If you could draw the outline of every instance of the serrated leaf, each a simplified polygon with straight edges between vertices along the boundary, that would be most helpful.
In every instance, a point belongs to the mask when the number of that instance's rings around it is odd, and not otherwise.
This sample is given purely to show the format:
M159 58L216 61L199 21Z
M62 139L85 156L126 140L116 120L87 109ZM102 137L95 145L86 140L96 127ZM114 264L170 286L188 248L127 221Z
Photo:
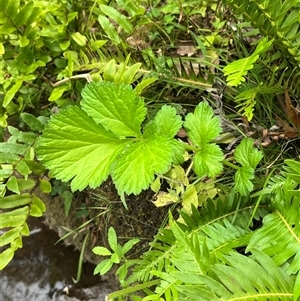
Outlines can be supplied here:
M101 247L97 246L99 247L94 247L92 250L93 253L97 255L104 256L110 256L112 254L111 251L104 247Z
M173 139L171 142L172 142L173 150L173 154L172 161L174 165L178 165L182 164L185 160L185 149L184 145L181 141Z
M146 113L145 105L143 101L129 85L122 84L118 86L111 82L104 82L91 83L84 88L82 92L82 108L88 115L94 119L96 123L102 124L106 130L110 131L120 138L129 137L136 137L141 135L141 124L144 120Z
M162 137L156 137L156 139L143 140L133 144L128 147L113 167L112 172L112 177L117 188L120 193L124 192L128 194L134 193L135 194L139 194L143 189L147 189L154 179L154 174L159 173L163 174L169 169L172 162L172 150L173 152L172 140Z
M129 141L119 139L111 133L105 130L101 125L97 125L92 118L79 108L74 106L70 106L65 110L61 110L59 114L53 116L39 140L36 149L38 157L46 167L52 171L53 176L64 181L72 180L71 185L72 190L82 190L89 185L92 189L98 187L108 176L112 163Z
M145 126L144 131L144 137L146 138L155 136L155 135L159 136L163 136L171 139L177 134L180 129L182 125L182 121L180 116L178 115L177 114L176 109L170 106L164 105L157 113L153 120L151 121Z
M187 115L185 119L184 126L187 132L190 139L195 146L200 147L210 142L214 139L218 137L221 132L220 121L218 117L214 117L214 112L212 108L205 102L201 102L196 108L194 112Z
M221 162L224 160L224 155L222 151L218 145L214 144L206 144L206 145L202 147L199 151L197 151L194 157L194 165L193 167L196 174L200 177L206 176L210 177L214 177L221 173L223 169L223 166Z
M241 142L236 148L235 153L234 151L234 156L237 162L241 164L242 166L246 166L248 165L252 167L252 168L256 168L257 165L261 160L263 156L262 152L257 149L253 147L254 143L253 139L249 138L244 138Z
M253 185L251 181L254 177L254 170L252 167L248 166L243 166L239 168L235 175L235 182L234 189L240 193L241 195L245 196L250 193L253 189Z

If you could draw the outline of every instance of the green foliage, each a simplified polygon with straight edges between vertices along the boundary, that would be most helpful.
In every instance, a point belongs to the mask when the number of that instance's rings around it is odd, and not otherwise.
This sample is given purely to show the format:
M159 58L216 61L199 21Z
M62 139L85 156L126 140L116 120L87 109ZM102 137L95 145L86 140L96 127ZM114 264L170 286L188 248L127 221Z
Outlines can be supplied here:
M265 37L268 37L275 40L275 44L278 49L285 49L285 55L290 56L297 61L300 61L299 42L299 30L300 22L298 17L300 8L299 7L299 0L286 1L276 0L271 3L268 1L255 0L251 1L235 0L226 0L225 2L229 4L238 14L243 14L246 19L248 19L254 27L259 29L260 33Z
M256 201L252 198L235 198L233 193L227 197L225 202L220 200L208 201L205 207L198 211L194 206L190 216L183 211L180 212L182 222L176 221L170 216L170 228L161 230L156 236L149 251L143 254L138 262L134 265L132 273L123 284L133 288L138 283L146 283L155 277L161 282L153 289L144 290L146 296L143 300L267 300L298 300L300 295L299 278L299 258L300 240L299 223L300 211L298 190L294 190L300 183L299 177L294 178L295 172L299 172L300 163L293 160L287 160L285 168L288 172L282 171L283 183L284 187L279 187L273 192L272 190L264 191L265 203L260 203L254 215L254 221L248 226L253 214L253 205ZM250 164L255 164L258 159L255 153ZM253 225L262 219L262 226L257 228ZM270 200L273 206L266 206ZM113 300L109 294L107 300ZM243 158L239 157L239 161L244 162Z
M146 112L143 101L130 86L126 85L117 86L109 81L89 84L83 91L82 110L75 106L70 106L52 118L43 135L39 140L37 150L39 157L46 166L53 170L53 175L65 181L72 179L71 186L73 190L83 189L89 185L93 188L97 187L111 174L120 194L127 193L139 193L150 185L154 178L154 173L163 173L167 171L176 156L182 149L176 147L176 141L172 138L181 126L180 116L176 116L175 108L163 107L152 121L145 126L144 134L141 130L141 124L145 118ZM135 172L140 168L139 173Z
M12 260L14 253L17 249L22 247L22 236L28 236L30 232L27 223L27 219L31 216L36 217L40 217L46 209L42 200L33 193L37 187L43 192L47 193L51 190L51 186L49 182L38 178L45 172L44 167L35 161L34 145L37 137L37 133L31 132L23 132L14 127L10 126L8 128L11 137L5 142L0 143L0 159L1 163L0 176L0 186L1 190L0 207L0 227L4 233L0 237L0 246L5 248L0 254L0 271ZM24 112L22 116L24 122L34 130L43 129L43 123L32 115Z
M239 192L243 196L248 195L253 189L253 185L251 181L254 177L255 168L256 168L258 164L261 160L263 156L262 152L258 151L259 150L253 148L253 140L248 138L249 139L243 139L236 149L234 155L236 161L241 164L235 175L235 184L234 189Z
M200 103L196 108L194 113L189 113L183 124L190 138L192 146L174 138L182 126L181 118L171 106L163 105L151 121L143 125L147 111L143 101L129 85L122 84L118 86L111 82L104 81L87 85L82 92L81 108L74 106L70 106L66 109L53 116L39 140L36 150L39 158L44 165L52 171L53 176L64 181L71 181L72 190L82 190L88 186L96 189L110 174L120 195L133 193L138 194L144 189L148 188L153 181L155 174L162 175L170 169L172 165L180 165L184 160L183 156L186 149L192 151L193 168L197 176L214 178L222 172L224 156L220 147L212 142L221 132L220 122L219 118L213 116L215 112L204 102ZM254 177L254 170L262 157L261 153L257 150L253 150L253 140L246 140L237 148L235 158L243 167L238 168L235 178L235 189L243 195L252 191L253 186L250 180Z
M218 137L221 132L220 121L217 117L213 117L214 114L213 109L204 103L200 103L196 108L194 113L189 113L186 117L184 124L185 129L186 129L191 141L197 148L195 152L194 161L194 168L195 172L199 177L208 176L212 178L221 173L223 168L221 161L225 158L220 147L213 143L209 143L213 140Z
M119 264L124 261L124 263L120 266L116 272L116 275L118 275L121 282L126 278L128 272L128 268L134 263L128 261L125 257L126 253L131 250L134 245L140 241L137 239L132 239L126 242L124 247L117 243L117 236L115 231L111 226L108 231L108 242L110 247L113 252L108 249L104 247L94 247L92 251L97 255L102 256L110 256L110 258L104 260L97 265L94 271L94 275L97 274L103 275L107 273L111 269L114 264Z
M227 84L230 86L237 86L242 83L240 82L245 82L245 76L247 75L248 71L252 69L253 68L253 64L259 59L259 55L264 52L266 52L273 42L273 40L269 41L268 40L267 38L263 38L258 44L254 52L249 57L240 59L233 62L227 65L224 69L224 75L227 76Z
M239 59L224 68L224 72L227 77L228 85L235 86L241 85L235 98L239 108L239 112L246 116L249 121L253 119L254 108L256 104L261 102L270 95L277 93L284 93L285 88L297 95L299 92L299 63L300 58L299 45L300 40L299 31L300 27L299 14L300 10L298 1L286 1L276 0L272 2L256 0L251 1L233 0L224 0L236 14L244 16L242 20L247 22L241 22L238 26L241 36L246 37L250 36L251 38L259 32L263 38L252 55L245 58ZM252 77L243 77L250 72ZM268 51L267 55L261 56L262 53ZM272 42L272 49L268 49ZM257 49L261 48L262 52ZM252 68L256 69L251 72Z

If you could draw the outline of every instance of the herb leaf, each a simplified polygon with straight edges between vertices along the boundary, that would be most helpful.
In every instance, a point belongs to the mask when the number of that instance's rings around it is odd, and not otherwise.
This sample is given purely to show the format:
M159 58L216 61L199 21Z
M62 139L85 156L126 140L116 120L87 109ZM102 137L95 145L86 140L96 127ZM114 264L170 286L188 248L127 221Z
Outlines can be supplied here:
M137 137L141 136L141 124L144 120L146 113L144 102L136 93L130 85L123 84L117 85L111 82L104 82L92 82L83 89L82 94L83 98L81 104L83 110L99 124L103 125L105 129L114 133L118 138L133 137Z
M72 190L82 190L89 185L92 189L97 187L108 177L112 163L123 149L125 145L129 143L128 139L120 140L114 134L105 130L101 125L97 125L92 118L79 108L74 106L71 106L66 109L61 111L50 120L38 142L37 149L38 157L57 179L65 181L72 180L71 185Z

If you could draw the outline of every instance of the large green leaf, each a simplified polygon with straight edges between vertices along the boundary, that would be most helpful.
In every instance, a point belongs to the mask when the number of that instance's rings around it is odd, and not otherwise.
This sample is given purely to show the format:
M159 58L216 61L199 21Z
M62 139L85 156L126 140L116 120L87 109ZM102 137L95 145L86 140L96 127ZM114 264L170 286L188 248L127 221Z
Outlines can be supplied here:
M71 106L62 111L51 119L39 141L36 149L38 157L46 167L52 171L53 176L64 181L72 180L71 185L72 190L82 190L88 186L95 188L98 186L107 178L113 161L123 149L125 145L129 143L126 139L122 140L118 139L114 134L105 130L101 125L97 125L92 118L79 108L74 106Z
M221 132L220 121L218 117L214 117L214 112L212 108L205 102L201 102L195 109L194 113L189 113L186 117L184 124L184 126L187 131L189 137L192 142L195 146L200 147L218 137Z
M148 188L151 183L154 179L154 174L159 173L164 174L170 167L172 162L174 146L171 140L164 137L157 137L154 139L142 140L129 146L122 155L122 156L113 167L112 172L112 177L117 188L120 193L126 192L128 194L132 193L139 194L144 189Z
M83 99L82 102L82 109L91 117L95 120L95 122L103 125L105 129L110 131L120 138L141 136L141 124L144 120L146 113L146 109L143 101L129 85L121 84L119 86L111 82L103 82L91 83L84 88L82 92Z

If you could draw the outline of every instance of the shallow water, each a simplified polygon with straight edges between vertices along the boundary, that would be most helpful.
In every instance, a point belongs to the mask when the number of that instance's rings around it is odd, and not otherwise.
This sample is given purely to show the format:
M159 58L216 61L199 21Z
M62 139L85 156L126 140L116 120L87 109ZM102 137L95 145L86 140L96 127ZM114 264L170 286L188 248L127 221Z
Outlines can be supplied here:
M76 278L79 253L71 247L67 247L62 243L55 244L58 239L57 233L47 228L41 220L36 219L30 223L31 235L23 238L23 248L17 251L13 260L3 271L0 271L0 301L39 301L92 300L105 300L105 296L112 290L108 282L101 282L99 276L93 276L94 266L88 263L84 263L83 270L80 282L75 286L71 278Z

